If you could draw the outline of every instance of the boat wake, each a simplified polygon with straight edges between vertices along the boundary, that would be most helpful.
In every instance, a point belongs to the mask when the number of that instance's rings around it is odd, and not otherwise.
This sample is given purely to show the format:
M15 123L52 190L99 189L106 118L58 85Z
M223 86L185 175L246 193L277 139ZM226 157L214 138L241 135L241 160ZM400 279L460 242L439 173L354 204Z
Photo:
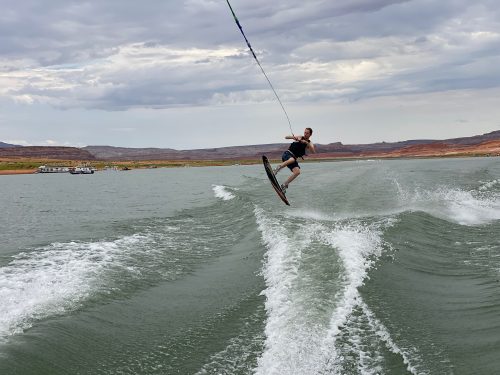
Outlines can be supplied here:
M369 271L383 252L382 229L393 224L390 219L373 224L369 224L354 220L324 223L310 219L298 225L289 220L272 217L259 208L254 209L263 240L268 250L263 270L266 286L265 290L267 319L265 330L265 349L258 361L256 374L313 374L324 373L331 374L350 373L352 369L365 374L375 374L383 372L385 350L400 357L401 364L412 374L425 373L415 349L398 346L382 323L377 319L363 300L358 288L363 285Z
M114 287L112 281L114 273L125 273L130 277L136 277L140 275L140 270L127 260L138 244L147 242L149 238L145 235L137 234L112 241L55 243L29 252L18 253L11 262L0 268L0 333L0 340L12 335L20 333L29 328L38 320L51 316L59 315L76 309L85 301L100 293L111 293Z
M486 224L500 219L500 194L491 188L497 185L497 180L485 183L477 189L466 190L444 186L431 190L418 187L411 189L404 187L395 180L393 181L397 189L400 204L405 210L422 211L439 218L463 225L469 226Z
M213 190L216 197L221 199L225 201L227 201L235 198L234 194L230 192L228 187L221 185L213 185Z

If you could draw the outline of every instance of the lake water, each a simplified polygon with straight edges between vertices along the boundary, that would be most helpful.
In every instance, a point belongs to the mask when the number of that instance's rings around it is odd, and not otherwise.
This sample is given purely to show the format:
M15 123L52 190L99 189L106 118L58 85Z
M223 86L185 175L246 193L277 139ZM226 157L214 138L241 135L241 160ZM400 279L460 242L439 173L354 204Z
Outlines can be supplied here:
M286 192L292 206L288 208L278 199L260 165L100 172L93 175L45 174L0 177L0 374L410 374L492 374L500 372L500 158L473 158L465 159L387 160L302 163L302 174ZM277 178L283 180L289 172L281 171Z

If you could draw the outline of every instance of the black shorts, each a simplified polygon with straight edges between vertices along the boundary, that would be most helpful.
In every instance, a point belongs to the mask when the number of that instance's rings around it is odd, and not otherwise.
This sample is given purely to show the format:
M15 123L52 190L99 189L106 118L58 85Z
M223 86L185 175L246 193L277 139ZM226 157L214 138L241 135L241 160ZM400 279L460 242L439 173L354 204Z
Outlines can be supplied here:
M296 167L300 168L299 163L298 165L297 159L293 156L291 152L287 150L282 155L282 161L284 162L290 159L290 158L294 158L295 160L296 161L292 163L287 166L292 172L295 167Z

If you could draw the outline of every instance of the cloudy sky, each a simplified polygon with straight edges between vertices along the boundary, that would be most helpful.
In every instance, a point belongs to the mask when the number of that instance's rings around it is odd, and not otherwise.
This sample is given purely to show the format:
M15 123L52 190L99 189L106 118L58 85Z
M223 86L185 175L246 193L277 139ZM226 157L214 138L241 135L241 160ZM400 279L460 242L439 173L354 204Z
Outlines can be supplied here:
M77 1L61 0L0 0L0 141L25 145L108 145L132 147L167 147L183 149L280 142L289 131L288 122L261 72L249 53L224 0L150 0L145 2L122 0ZM288 111L294 132L300 133L306 125L314 129L313 139L318 143L363 143L423 138L439 139L479 134L500 129L500 8L495 0L231 0L232 5L263 65Z

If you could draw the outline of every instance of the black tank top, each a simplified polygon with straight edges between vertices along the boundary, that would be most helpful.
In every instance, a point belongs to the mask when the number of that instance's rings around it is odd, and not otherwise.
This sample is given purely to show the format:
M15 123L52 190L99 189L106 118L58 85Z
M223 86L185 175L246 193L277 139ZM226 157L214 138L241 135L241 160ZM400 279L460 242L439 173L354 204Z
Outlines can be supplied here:
M293 142L289 147L289 149L296 158L298 158L303 156L307 153L305 152L307 145L308 144L300 142L296 141L297 142Z

